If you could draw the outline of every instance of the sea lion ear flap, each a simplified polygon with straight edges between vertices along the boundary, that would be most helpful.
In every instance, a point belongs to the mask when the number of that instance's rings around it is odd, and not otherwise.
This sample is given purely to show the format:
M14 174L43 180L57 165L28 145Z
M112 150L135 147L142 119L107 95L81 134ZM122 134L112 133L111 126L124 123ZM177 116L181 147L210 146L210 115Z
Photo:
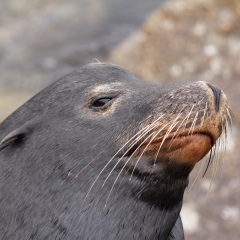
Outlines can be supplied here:
M0 151L7 147L11 145L20 143L26 136L27 134L31 132L32 126L32 124L27 123L16 129L7 135L0 143Z

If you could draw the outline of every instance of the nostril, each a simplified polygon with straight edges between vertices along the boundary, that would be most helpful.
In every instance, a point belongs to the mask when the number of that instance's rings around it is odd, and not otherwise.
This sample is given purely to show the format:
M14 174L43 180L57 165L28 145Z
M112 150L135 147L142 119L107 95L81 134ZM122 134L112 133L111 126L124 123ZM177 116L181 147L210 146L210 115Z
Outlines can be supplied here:
M207 84L211 89L213 92L215 100L215 109L217 113L219 111L220 103L221 94L221 90L217 87L208 83Z

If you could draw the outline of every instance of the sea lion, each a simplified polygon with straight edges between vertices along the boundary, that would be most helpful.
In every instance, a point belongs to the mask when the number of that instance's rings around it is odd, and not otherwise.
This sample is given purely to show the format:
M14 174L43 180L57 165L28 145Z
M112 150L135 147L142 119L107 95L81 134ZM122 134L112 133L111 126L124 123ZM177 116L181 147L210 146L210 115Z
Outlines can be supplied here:
M205 156L216 144L217 139L225 130L231 116L227 101L223 92L215 86L201 82L188 83L173 85L162 85L141 80L126 70L108 63L95 63L86 66L69 74L40 92L0 124L0 182L1 186L0 207L0 239L87 239L152 239L185 239L180 216L184 191L188 184L188 177L195 164Z

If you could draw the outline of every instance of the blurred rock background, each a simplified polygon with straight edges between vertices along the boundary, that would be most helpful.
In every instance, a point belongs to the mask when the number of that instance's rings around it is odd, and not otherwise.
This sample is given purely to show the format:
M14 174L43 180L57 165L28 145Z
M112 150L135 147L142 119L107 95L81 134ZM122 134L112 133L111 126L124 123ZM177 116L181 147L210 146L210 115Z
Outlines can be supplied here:
M104 62L113 48L138 28L149 14L156 9L164 0L81 0L72 0L68 1L60 0L0 0L0 108L0 122L8 115L33 95L49 84L79 67L92 62L94 58Z
M218 86L223 89L227 96L235 116L232 132L228 139L228 147L223 166L220 161L217 175L209 192L209 186L211 182L211 169L205 177L199 181L198 185L185 194L185 200L182 215L186 238L188 240L216 239L220 240L233 239L240 239L240 137L240 0L178 0L170 1L148 0L84 0L78 1L28 0L8 1L0 0L0 121L34 94L50 83L79 67L91 62L96 58L101 61L109 61L123 66L142 78L148 80L163 83L186 81L207 81ZM199 167L190 175L192 184Z

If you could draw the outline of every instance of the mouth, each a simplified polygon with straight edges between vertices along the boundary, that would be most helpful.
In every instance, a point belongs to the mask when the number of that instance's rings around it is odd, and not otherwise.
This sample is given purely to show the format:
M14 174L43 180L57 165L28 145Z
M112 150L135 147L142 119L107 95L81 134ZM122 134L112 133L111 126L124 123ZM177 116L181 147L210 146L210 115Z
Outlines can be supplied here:
M172 161L175 161L179 163L184 163L195 164L203 158L208 153L215 143L216 141L212 135L208 133L202 133L198 132L193 134L183 133L179 134L177 137L173 136L169 136L167 139L159 138L161 139L156 139L150 143L145 145L145 148L147 145L146 154L156 155L153 157L156 158L157 153L157 162L161 159L168 159Z

